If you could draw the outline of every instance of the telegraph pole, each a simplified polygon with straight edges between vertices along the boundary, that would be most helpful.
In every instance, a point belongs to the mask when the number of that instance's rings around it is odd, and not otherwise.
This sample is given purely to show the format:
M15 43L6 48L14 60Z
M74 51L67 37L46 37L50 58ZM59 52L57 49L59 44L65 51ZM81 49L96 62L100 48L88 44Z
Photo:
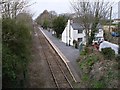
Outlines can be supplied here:
M118 34L119 32L118 42L119 48L118 53L120 56L120 21L118 24ZM118 3L118 19L120 19L120 7L119 9L120 5L120 0Z
M119 48L118 52L120 55L120 21L118 24L118 35L119 33L118 42Z
M112 6L110 9L110 17L109 28L109 35L111 36L110 30L111 28L111 22L112 10ZM108 40L110 41L111 40L110 36Z

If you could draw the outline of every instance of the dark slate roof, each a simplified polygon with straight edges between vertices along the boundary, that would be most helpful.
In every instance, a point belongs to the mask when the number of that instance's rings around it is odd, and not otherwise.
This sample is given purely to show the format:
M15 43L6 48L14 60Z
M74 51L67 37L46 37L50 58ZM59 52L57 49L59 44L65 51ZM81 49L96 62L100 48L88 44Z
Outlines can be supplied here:
M83 27L77 23L72 23L71 25L74 31L75 30L83 30Z

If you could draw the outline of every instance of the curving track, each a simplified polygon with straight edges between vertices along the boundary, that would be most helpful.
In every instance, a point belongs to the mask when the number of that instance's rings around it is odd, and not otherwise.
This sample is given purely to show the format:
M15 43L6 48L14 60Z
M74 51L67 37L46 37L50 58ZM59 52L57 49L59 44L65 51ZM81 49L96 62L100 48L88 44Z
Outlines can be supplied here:
M47 62L50 69L51 73L53 77L54 83L55 81L56 88L70 88L72 89L73 87L71 83L73 81L68 69L67 68L66 66L59 56L55 51L51 45L49 43L45 37L39 29L37 29L36 28L35 33L39 39L38 43L39 42L41 47L41 51L43 52L39 52L43 54L45 59Z

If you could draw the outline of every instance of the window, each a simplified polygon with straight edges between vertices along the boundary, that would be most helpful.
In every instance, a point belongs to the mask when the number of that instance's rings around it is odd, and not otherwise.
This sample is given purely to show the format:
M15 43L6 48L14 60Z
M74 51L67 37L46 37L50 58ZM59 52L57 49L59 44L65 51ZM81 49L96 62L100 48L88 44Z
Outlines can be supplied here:
M82 38L78 38L78 42L81 42L82 40Z
M78 30L78 33L82 33L83 31L82 30Z

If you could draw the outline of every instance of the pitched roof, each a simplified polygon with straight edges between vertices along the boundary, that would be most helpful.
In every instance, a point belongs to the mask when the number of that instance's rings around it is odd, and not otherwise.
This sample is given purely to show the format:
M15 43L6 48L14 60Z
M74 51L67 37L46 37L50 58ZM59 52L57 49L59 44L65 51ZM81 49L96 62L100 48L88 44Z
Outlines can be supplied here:
M77 23L71 23L71 25L74 31L75 30L83 30L83 27Z

